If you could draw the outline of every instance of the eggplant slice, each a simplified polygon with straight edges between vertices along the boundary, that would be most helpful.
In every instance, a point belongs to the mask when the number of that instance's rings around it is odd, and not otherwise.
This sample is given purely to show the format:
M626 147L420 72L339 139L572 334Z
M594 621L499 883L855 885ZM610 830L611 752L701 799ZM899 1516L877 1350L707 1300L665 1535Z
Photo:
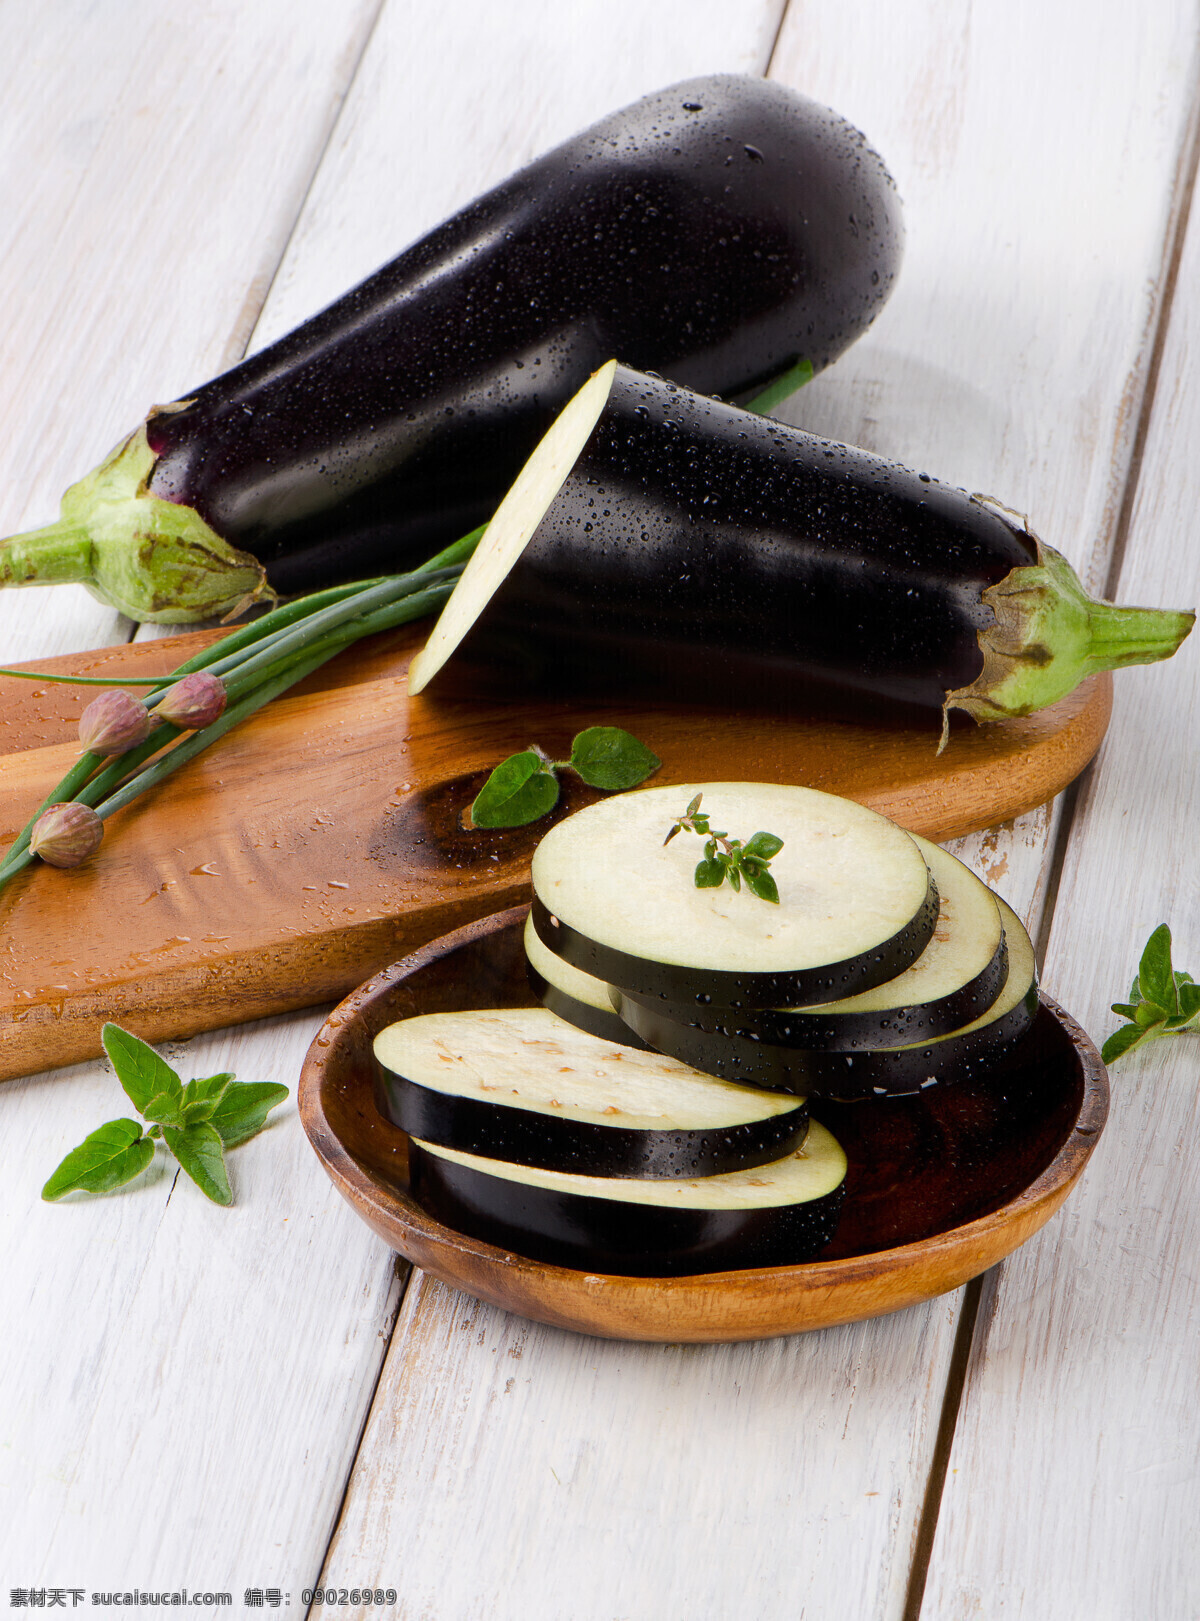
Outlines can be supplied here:
M409 1145L412 1193L433 1216L460 1231L537 1260L588 1271L647 1276L676 1276L748 1267L796 1264L812 1259L834 1234L844 1194L846 1156L832 1135L814 1121L804 1147L768 1165L728 1174L669 1181L635 1181L565 1174L472 1156L417 1140Z
M544 1007L421 1015L390 1026L375 1039L375 1055L383 1067L389 1117L412 1137L484 1157L562 1172L614 1178L706 1177L762 1166L802 1147L809 1127L804 1101L750 1089L702 1074L667 1056L607 1042L565 1023Z
M615 1000L620 1014L649 1045L710 1074L761 1088L846 1100L903 1095L982 1074L1008 1057L1028 1031L1038 1007L1036 968L1032 946L1021 922L1006 904L997 898L1008 948L1009 966L1004 989L985 1013L948 1035L929 1041L857 1052L808 1051L759 1039L733 1020L725 1026L675 1019L658 1006L617 993Z
M542 1005L569 1024L609 1042L645 1049L646 1045L622 1020L614 1008L607 983L573 967L543 944L530 917L525 925L524 936L528 978L532 989Z
M813 1050L851 1051L906 1046L951 1034L990 1009L1007 983L1008 950L995 895L965 864L930 841L911 834L926 861L939 893L939 915L932 939L912 966L887 983L843 1000L807 1007L756 1010L737 1014L736 1034L778 1045ZM709 1006L703 996L692 1006L657 1007L673 1019L702 1030L728 1032L729 1011ZM631 992L631 1000L646 1000ZM603 1006L613 1006L608 995Z
M599 801L554 826L541 841L533 857L534 926L542 942L573 966L620 989L678 1004L706 996L722 1007L778 1007L850 995L892 979L921 955L935 930L938 907L937 890L914 839L895 824L854 802L804 787L758 783L707 783L645 789ZM714 826L744 840L762 829L784 840L770 867L781 897L777 905L731 887L696 888L694 870L704 848L702 839L683 834L664 845L665 835L696 794Z

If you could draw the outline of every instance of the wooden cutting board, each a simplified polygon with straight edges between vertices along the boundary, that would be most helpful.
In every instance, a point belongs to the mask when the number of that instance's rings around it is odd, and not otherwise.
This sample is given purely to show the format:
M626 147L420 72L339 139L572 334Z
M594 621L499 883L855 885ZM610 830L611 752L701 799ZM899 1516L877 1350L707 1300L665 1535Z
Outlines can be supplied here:
M460 817L489 770L505 755L535 742L560 759L577 729L600 722L625 726L662 757L657 783L726 779L797 782L850 796L937 840L995 824L1045 801L1075 777L1099 747L1111 709L1111 680L1099 676L1058 705L1027 720L980 727L959 718L940 758L937 721L919 715L900 723L841 716L715 715L646 703L598 710L562 702L504 704L498 696L407 696L406 663L425 635L420 625L359 645L208 750L151 795L110 818L101 850L73 873L33 864L0 893L0 1080L96 1056L102 1023L113 1019L149 1040L168 1039L337 999L383 966L436 936L526 897L530 853L550 821L506 831L464 831ZM0 737L0 837L9 843L76 756L76 717L96 689L7 682ZM166 673L217 633L205 632L39 662L28 669L104 675ZM590 802L595 793L568 781L556 815Z

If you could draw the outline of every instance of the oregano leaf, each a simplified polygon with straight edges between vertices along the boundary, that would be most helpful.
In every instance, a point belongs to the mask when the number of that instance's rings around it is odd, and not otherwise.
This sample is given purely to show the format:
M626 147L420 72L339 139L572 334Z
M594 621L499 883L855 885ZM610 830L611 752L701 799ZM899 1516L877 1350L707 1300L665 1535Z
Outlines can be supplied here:
M1104 1043L1101 1052L1102 1061L1108 1065L1126 1054L1147 1037L1148 1032L1135 1024L1126 1024L1111 1034Z
M524 826L548 813L557 802L559 795L558 779L539 752L527 749L502 761L491 773L471 806L471 817L476 826L487 828Z
M182 1096L182 1084L176 1072L144 1041L113 1023L106 1023L101 1032L102 1044L123 1088L136 1108L144 1115L146 1105L161 1095Z
M210 1120L226 1147L236 1146L261 1130L270 1111L289 1096L288 1087L278 1083L245 1083L233 1081L223 1094Z
M569 765L587 785L608 791L625 791L639 784L661 767L661 760L629 733L618 727L594 726L578 733L572 743Z
M182 1128L164 1126L164 1139L182 1168L208 1198L220 1205L227 1206L234 1202L224 1161L222 1139L212 1122L199 1121Z
M141 1111L145 1119L159 1125L183 1126L185 1122L182 1087L179 1094L160 1093L148 1102Z
M182 1117L184 1123L210 1119L218 1106L223 1095L235 1078L231 1071L210 1077L190 1080L184 1087L182 1105Z
M1142 998L1157 1005L1167 1017L1178 1013L1178 994L1171 961L1171 935L1169 927L1164 923L1154 930L1147 941L1139 965L1139 977Z
M742 868L747 886L754 895L762 900L779 904L779 896L776 883L770 872L756 865L752 868Z
M62 1160L43 1187L41 1197L52 1202L74 1191L98 1193L110 1191L131 1181L147 1169L154 1156L154 1144L143 1132L141 1122L128 1118L120 1118L102 1126L90 1134Z

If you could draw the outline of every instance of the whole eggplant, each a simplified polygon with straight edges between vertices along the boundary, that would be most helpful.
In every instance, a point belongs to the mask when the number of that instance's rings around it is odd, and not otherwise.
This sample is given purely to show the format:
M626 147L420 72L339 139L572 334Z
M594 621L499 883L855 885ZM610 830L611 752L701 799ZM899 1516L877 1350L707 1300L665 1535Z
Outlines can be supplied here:
M746 396L786 372L823 369L867 327L892 289L903 245L899 200L883 163L858 130L825 108L761 78L721 75L687 81L640 100L543 156L453 217L306 324L182 399L160 408L95 472L66 492L60 524L4 543L0 583L18 585L77 579L137 618L176 622L228 611L266 589L289 593L401 568L487 519L554 414L608 356L660 371L704 393Z
M624 692L745 707L784 707L833 686L875 699L970 712L981 721L1028 713L1060 698L1093 671L1168 657L1192 627L1193 613L1119 607L1089 597L1066 560L989 502L867 453L612 364L599 370L562 414L503 503L410 671L410 691L421 691L459 644L477 658L503 658L509 669L557 694L571 689L602 697Z

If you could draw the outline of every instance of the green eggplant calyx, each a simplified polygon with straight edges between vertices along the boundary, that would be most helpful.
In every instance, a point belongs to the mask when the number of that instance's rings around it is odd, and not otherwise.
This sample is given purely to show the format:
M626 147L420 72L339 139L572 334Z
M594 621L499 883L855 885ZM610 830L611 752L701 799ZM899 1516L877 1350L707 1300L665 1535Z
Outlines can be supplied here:
M950 709L962 709L981 722L1027 715L1051 704L1073 691L1088 676L1106 670L1157 661L1172 656L1193 627L1195 612L1120 606L1090 597L1066 558L1031 535L1037 549L1037 564L1015 568L998 583L982 591L982 599L994 613L994 622L977 632L984 667L973 683L947 693L944 705L943 748L947 734Z
M192 508L148 494L148 481L156 461L142 426L116 447L98 468L64 492L59 522L0 542L0 586L80 583L94 596L137 621L186 623L213 618L232 618L256 601L275 598L262 565L251 555L227 544Z

